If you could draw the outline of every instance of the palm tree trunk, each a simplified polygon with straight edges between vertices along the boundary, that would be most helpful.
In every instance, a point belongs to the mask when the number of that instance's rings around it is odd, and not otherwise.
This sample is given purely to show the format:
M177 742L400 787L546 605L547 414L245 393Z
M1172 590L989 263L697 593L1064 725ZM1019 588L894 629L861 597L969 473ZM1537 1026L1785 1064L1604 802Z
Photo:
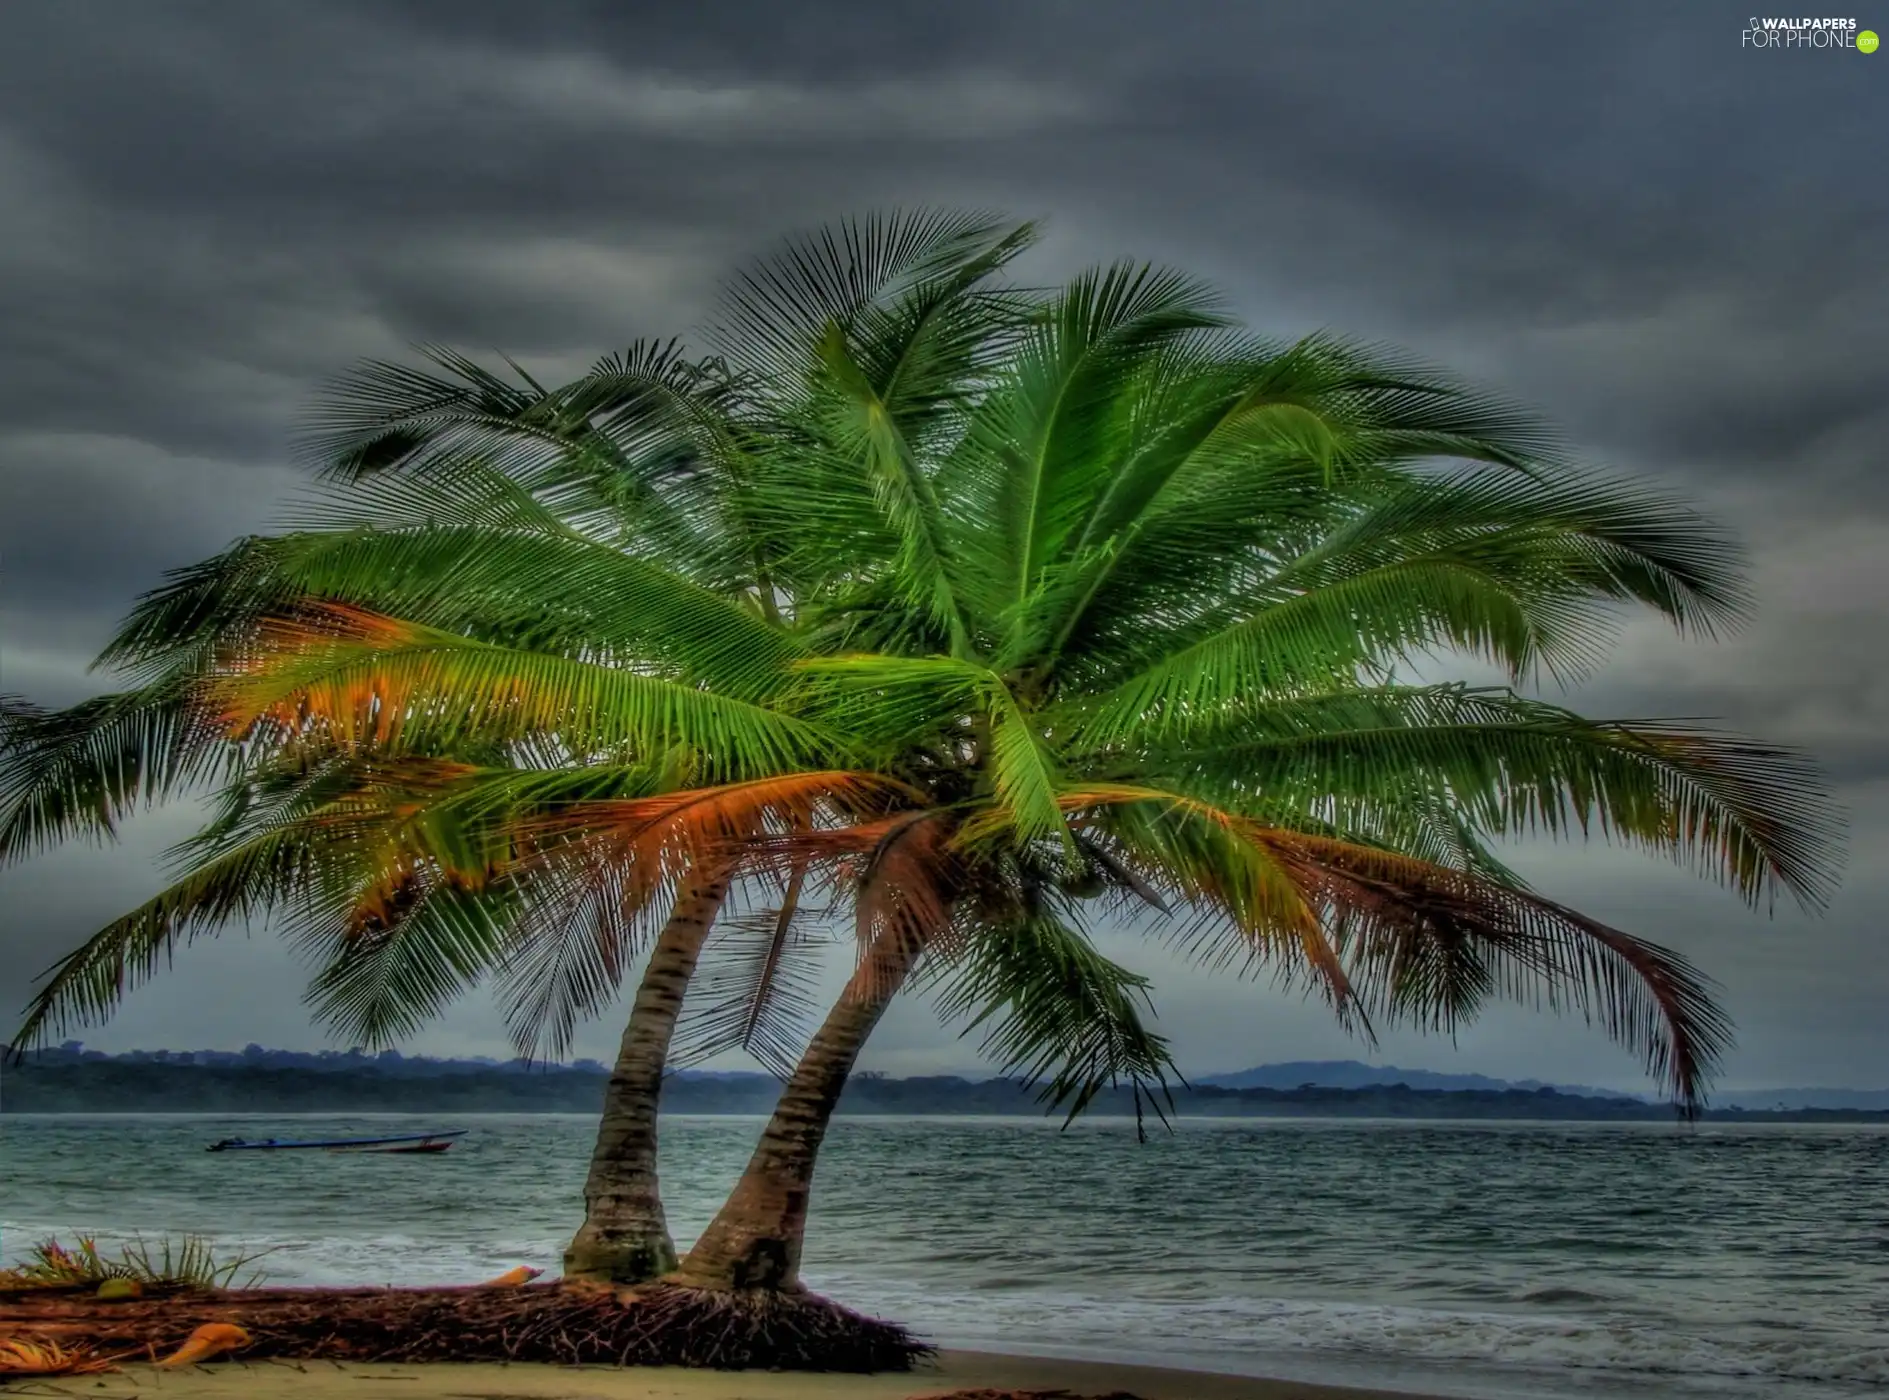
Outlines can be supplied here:
M675 1269L677 1259L660 1198L657 1157L659 1097L669 1049L685 995L712 924L728 891L726 877L715 877L679 893L669 919L654 946L638 990L606 1092L600 1125L585 1187L586 1219L564 1254L564 1277L619 1284L642 1283Z
M797 1289L812 1178L819 1149L848 1078L866 1040L911 971L922 948L916 939L899 939L896 947L876 950L872 977L854 977L808 1046L788 1083L743 1175L726 1202L683 1261L674 1281L692 1287L717 1290L758 1289L780 1292Z

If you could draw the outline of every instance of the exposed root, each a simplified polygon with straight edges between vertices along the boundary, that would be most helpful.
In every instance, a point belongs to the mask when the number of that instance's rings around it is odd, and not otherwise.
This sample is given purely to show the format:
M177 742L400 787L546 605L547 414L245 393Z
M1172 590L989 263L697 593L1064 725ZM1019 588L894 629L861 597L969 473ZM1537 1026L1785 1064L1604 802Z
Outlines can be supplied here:
M771 1369L858 1372L905 1371L933 1351L897 1324L865 1316L813 1293L756 1291L716 1292L660 1282L636 1290L629 1311L647 1313L648 1325L663 1333L661 1364L730 1369Z
M0 1296L0 1332L23 1326L72 1346L171 1351L209 1323L241 1327L251 1340L239 1352L244 1359L280 1358L395 1363L491 1361L845 1372L906 1371L932 1350L898 1325L864 1316L809 1293L713 1292L666 1284L649 1285L622 1294L538 1284L504 1288L311 1290L265 1289L181 1294L168 1298L100 1304L88 1297L41 1290Z

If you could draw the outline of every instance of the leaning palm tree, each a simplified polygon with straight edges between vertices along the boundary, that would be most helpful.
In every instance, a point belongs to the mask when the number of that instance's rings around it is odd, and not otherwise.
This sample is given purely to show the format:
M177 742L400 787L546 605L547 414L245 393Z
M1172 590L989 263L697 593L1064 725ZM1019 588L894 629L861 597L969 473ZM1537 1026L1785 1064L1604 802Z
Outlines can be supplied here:
M821 1135L857 1054L892 995L929 967L952 998L1008 1008L1007 1029L1111 1004L1102 983L1044 1006L1034 990L1096 965L1083 925L1096 909L1133 898L1166 918L1186 950L1219 966L1235 959L1310 984L1360 1028L1401 1018L1448 1030L1498 992L1545 999L1600 1019L1693 1109L1729 1027L1685 961L1526 890L1489 849L1503 835L1588 829L1698 863L1754 901L1780 886L1816 903L1827 887L1823 808L1808 770L1785 753L1671 725L1596 722L1510 690L1414 683L1407 668L1453 650L1501 662L1519 682L1592 664L1622 606L1645 605L1696 631L1735 621L1745 604L1728 543L1674 501L1562 466L1527 420L1430 374L1327 341L1268 348L1230 335L1191 283L1128 268L1096 273L1045 302L1023 331L1003 325L996 350L937 364L867 353L889 312L845 300L844 253L814 249L748 282L726 353L754 397L746 466L758 532L776 541L774 611L801 646L750 693L889 785L887 813L730 843L725 858L790 881L820 870L851 898L861 946L860 970L795 1069L743 1182L684 1262L678 1278L714 1289L792 1289ZM324 676L364 676L485 712L517 703L513 671L496 698L440 671L420 678L412 638L391 621L362 618L256 672L265 702L351 714ZM633 862L639 803L575 801L540 826L603 868ZM568 715L583 693L532 667L531 702Z
M648 876L658 815L702 793L801 779L802 806L687 828L684 865L779 888L759 923L789 930L808 883L833 889L856 916L859 971L796 1065L747 1174L678 1275L709 1290L792 1291L820 1139L848 1072L889 999L916 977L936 979L946 1007L985 1017L1007 1062L1051 1075L1051 1095L1076 1108L1113 1075L1156 1085L1166 1051L1137 1019L1138 987L1088 942L1092 920L1138 905L1196 958L1260 968L1315 988L1360 1029L1400 1017L1447 1029L1497 993L1545 997L1602 1019L1688 1107L1696 1105L1728 1027L1684 961L1529 892L1491 853L1502 835L1586 828L1691 860L1756 901L1781 886L1815 903L1827 885L1821 799L1790 755L1669 725L1598 723L1510 691L1416 684L1408 668L1455 652L1502 662L1516 681L1574 673L1600 655L1615 611L1643 605L1694 631L1735 620L1745 603L1727 542L1671 500L1563 466L1529 421L1429 373L1330 340L1271 347L1235 334L1194 283L1138 269L1106 269L1046 297L974 296L995 257L928 258L911 238L847 236L809 243L736 283L718 345L729 383L708 453L661 477L632 476L616 499L645 502L665 541L713 534L733 589L675 575L634 531L608 564L552 529L505 539L518 463L545 451L558 473L531 501L580 481L597 413L570 409L543 447L492 464L453 445L387 476L410 521L322 545L244 606L186 689L225 732L369 758L538 745L563 784L498 823L510 859L557 908ZM761 942L749 1007L782 985L791 941ZM382 956L431 959L427 938L339 952L338 979ZM663 770L646 792L583 791L611 763ZM453 490L482 503L476 532L440 529ZM558 401L610 403L609 368ZM179 611L223 616L226 584Z

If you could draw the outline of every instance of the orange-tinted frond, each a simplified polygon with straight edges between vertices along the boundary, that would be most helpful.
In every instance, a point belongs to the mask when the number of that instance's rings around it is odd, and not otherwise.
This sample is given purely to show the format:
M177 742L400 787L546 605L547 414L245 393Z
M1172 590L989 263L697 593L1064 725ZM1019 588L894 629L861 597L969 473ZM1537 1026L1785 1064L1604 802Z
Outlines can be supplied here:
M348 915L347 933L351 939L358 939L395 926L424 895L426 883L418 863L408 853L395 851L363 888Z
M1058 807L1066 814L1073 814L1089 808L1133 803L1154 802L1188 805L1192 799L1158 789L1128 784L1091 784L1058 793Z
M287 654L339 643L363 644L386 647L412 645L425 631L416 624L349 604L328 600L310 600L298 603L291 611L273 615L260 622L253 635L256 650L265 654Z
M423 633L412 624L340 602L312 601L261 621L241 643L219 658L219 675L206 686L205 696L232 737L243 737L262 724L281 732L301 733L318 721L344 743L369 738L384 742L410 698L405 687L390 686L385 677L360 678L347 685L311 685L288 700L276 696L271 681L297 664L332 655L338 647L396 648L413 645Z
M689 789L639 799L578 802L520 823L515 829L524 852L520 863L532 868L537 883L564 891L547 909L566 901L597 910L605 921L631 926L700 868L774 875L784 867L775 843L813 833L828 825L843 826L857 815L881 811L899 799L898 786L872 775L836 770L788 775L744 783Z
M436 797L483 770L476 765L433 758L406 755L358 767L358 784L363 792L376 793L386 791L415 794L418 803Z
M1197 818L1229 831L1241 828L1245 823L1245 819L1199 799L1161 789L1123 784L1098 784L1075 789L1059 795L1058 804L1065 813L1075 816L1094 809L1134 804L1149 804Z
M634 799L575 802L520 825L521 834L544 847L579 841L597 852L629 862L654 862L674 874L699 859L741 857L752 842L881 813L907 793L903 786L879 775L840 769L791 774L746 782L691 789Z
M1479 875L1328 837L1255 827L1250 834L1323 906L1348 964L1371 988L1370 1000L1439 1029L1450 1030L1489 993L1499 992L1556 1008L1564 1004L1604 1024L1612 1038L1641 1052L1648 1068L1689 1111L1701 1104L1706 1079L1729 1040L1729 1025L1700 975L1680 956L1554 903Z

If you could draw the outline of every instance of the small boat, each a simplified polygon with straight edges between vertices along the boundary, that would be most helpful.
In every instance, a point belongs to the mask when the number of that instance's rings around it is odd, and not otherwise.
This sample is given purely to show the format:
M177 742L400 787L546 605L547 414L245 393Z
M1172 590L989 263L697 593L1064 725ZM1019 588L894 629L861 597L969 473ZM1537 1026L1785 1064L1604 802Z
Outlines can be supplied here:
M404 1154L432 1154L447 1151L467 1131L462 1129L422 1134L374 1138L359 1138L303 1141L223 1139L205 1149L211 1152L236 1151L321 1150L337 1152L374 1152Z

